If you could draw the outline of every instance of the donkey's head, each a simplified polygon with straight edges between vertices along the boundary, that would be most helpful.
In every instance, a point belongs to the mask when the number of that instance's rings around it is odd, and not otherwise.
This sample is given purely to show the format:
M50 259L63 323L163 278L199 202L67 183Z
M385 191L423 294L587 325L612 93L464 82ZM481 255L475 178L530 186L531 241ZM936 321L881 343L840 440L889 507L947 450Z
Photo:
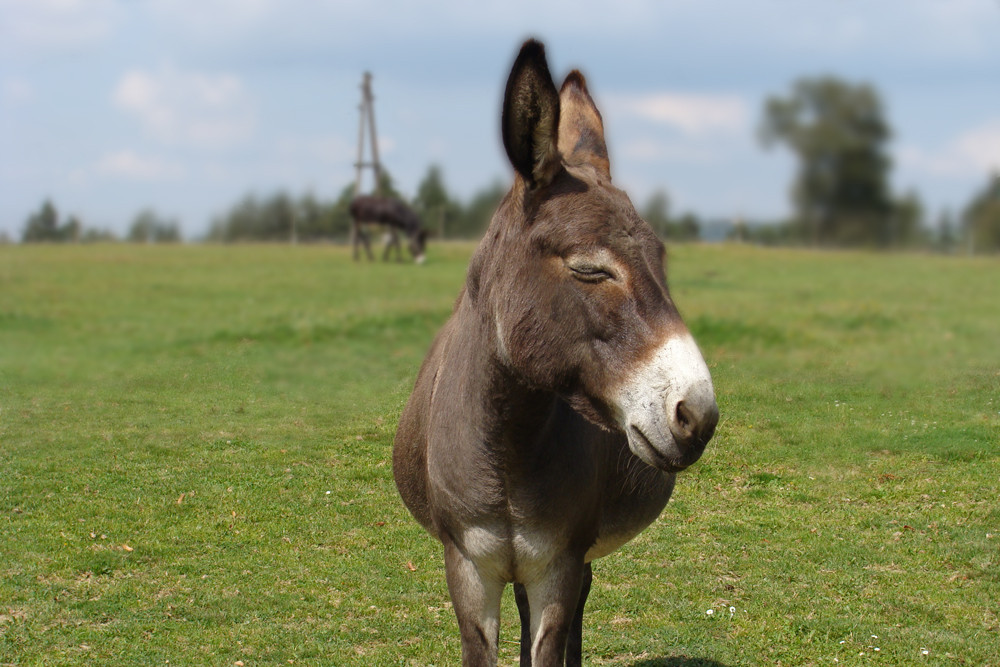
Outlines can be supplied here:
M504 146L516 173L514 185L501 204L470 267L467 289L494 344L499 363L528 386L557 393L589 420L608 429L624 431L632 451L650 465L668 471L678 471L697 461L716 426L718 414L709 370L670 297L664 274L665 248L646 222L640 218L626 194L612 186L601 116L589 94L583 76L574 70L558 92L550 76L542 45L531 40L524 45L514 65L506 89L502 125Z
M425 255L426 243L428 236L428 231L422 228L418 228L411 232L408 241L408 248L416 263L421 264L425 261Z

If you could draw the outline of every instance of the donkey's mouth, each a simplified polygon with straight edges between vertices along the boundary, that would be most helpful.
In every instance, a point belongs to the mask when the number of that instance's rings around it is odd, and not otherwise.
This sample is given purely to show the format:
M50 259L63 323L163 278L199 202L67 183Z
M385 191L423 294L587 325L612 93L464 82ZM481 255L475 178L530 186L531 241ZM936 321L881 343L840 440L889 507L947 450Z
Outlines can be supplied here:
M670 457L658 449L639 427L635 425L630 425L626 432L631 451L642 460L651 466L666 472L673 473L680 472L691 464Z

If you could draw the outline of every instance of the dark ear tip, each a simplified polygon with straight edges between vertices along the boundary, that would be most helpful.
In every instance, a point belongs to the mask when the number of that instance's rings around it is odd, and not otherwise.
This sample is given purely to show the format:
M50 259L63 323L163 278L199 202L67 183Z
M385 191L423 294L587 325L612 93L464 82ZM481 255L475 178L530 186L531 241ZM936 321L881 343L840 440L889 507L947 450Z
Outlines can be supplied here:
M518 59L521 59L529 57L538 58L545 58L545 49L544 44L534 38L530 38L524 42L521 48Z
M587 84L584 75L578 70L573 69L566 78L561 89L563 91L571 87L578 88L585 92L587 91Z

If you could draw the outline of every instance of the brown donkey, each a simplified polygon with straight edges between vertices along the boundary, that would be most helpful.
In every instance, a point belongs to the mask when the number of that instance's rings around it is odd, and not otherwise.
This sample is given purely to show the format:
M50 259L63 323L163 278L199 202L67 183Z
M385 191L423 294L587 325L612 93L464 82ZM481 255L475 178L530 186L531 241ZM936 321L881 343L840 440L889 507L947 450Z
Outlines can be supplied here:
M512 581L521 621L521 665L580 665L582 615L591 580L591 561L615 550L655 520L671 496L676 474L699 459L719 420L709 370L670 297L664 275L664 247L624 193L612 186L601 117L579 72L573 71L557 93L540 42L524 44L508 79L502 117L503 144L516 173L514 185L500 205L471 263L453 314L432 345L398 425L393 460L395 481L406 505L419 522L444 544L446 578L460 628L463 665L496 665L501 594Z
M402 261L398 232L402 231L408 239L408 247L415 262L419 264L423 263L428 232L422 228L420 217L402 201L390 197L368 196L359 196L354 198L350 204L352 250L354 260L358 260L358 245L362 244L369 260L373 260L368 233L365 228L371 226L379 226L385 228L389 237L383 253L383 261L387 261L393 248L395 249L397 261Z

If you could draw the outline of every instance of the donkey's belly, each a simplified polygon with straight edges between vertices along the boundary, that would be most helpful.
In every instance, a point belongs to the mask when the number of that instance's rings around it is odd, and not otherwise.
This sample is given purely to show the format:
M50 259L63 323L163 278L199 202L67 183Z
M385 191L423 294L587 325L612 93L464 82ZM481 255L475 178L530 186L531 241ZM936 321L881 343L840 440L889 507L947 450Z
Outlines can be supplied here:
M643 467L636 470L632 474L622 478L606 496L597 539L587 552L585 559L587 562L608 555L632 539L657 519L669 500L675 483L675 475L663 473L638 464ZM630 482L627 486L620 482ZM639 484L632 484L638 480Z
M616 483L603 497L597 512L575 513L564 497L553 501L550 511L519 519L500 511L487 520L481 514L478 521L469 521L460 532L460 547L478 567L500 580L529 582L544 574L555 559L567 554L585 552L584 561L588 562L611 553L632 539L657 519L669 499L674 485L674 475L648 469L639 471L643 483L625 487ZM579 538L585 535L591 536L584 541ZM634 474L628 481L636 482Z

